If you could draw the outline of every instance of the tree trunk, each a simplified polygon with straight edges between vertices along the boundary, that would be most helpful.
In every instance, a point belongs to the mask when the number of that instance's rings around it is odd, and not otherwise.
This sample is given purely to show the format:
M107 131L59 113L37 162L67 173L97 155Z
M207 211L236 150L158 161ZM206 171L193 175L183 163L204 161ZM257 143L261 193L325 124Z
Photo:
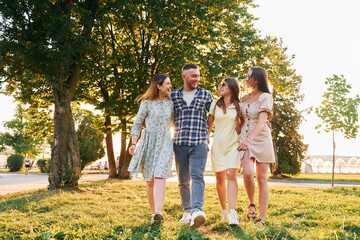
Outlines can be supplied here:
M130 179L130 174L127 170L130 162L131 160L131 156L128 151L131 142L130 141L127 147L126 144L126 140L127 136L126 131L126 119L121 119L122 128L121 139L121 150L120 154L119 167L118 174L119 178L124 179Z
M60 101L58 104L55 100L54 123L54 140L50 165L49 186L49 190L54 190L60 188L78 188L78 181L80 177L81 167L78 143L71 111L70 102L69 98L66 99L69 101Z
M79 148L70 104L80 80L81 67L83 59L86 53L84 50L81 50L74 54L74 62L65 68L69 67L70 71L67 78L63 79L64 74L60 70L60 74L58 84L54 85L53 92L55 106L54 115L54 139L50 164L49 185L49 190L54 190L60 188L78 188L78 181L80 177L81 167ZM87 14L89 14L83 18L84 23L82 35L83 40L86 41L90 40L98 4L96 0L84 1L88 10ZM68 6L62 5L62 2L56 2L57 7L59 7L60 11L64 10L68 11L72 9L69 7L72 1L67 1ZM58 66L62 69L64 66ZM62 64L69 64L65 62Z
M332 173L332 177L331 184L333 188L334 186L334 178L335 162L335 145L334 134L334 130L332 130L333 144L333 160Z
M109 115L108 114L105 118L106 136L106 144L107 154L109 166L109 178L116 178L117 176L115 160L114 153L113 144L113 140L111 130L111 116Z

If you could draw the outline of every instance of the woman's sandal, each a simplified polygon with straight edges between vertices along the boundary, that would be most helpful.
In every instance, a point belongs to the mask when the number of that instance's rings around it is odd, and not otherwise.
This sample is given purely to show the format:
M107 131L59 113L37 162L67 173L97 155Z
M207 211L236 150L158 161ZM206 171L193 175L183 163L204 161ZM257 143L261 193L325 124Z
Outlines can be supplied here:
M254 224L258 225L262 225L262 226L266 225L266 222L261 219L257 219L256 223Z
M257 218L256 209L256 205L252 203L250 205L249 203L248 209L250 209L250 207L254 207L255 210L254 211L250 211L248 210L247 214L247 218L250 219L255 219Z

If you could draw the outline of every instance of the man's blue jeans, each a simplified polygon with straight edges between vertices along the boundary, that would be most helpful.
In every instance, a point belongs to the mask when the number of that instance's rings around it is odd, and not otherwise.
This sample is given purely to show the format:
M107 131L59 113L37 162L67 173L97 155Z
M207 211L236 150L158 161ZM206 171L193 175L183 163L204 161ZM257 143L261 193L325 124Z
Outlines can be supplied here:
M181 200L183 206L184 212L193 212L201 209L204 203L204 193L205 189L204 172L206 164L207 158L207 145L204 143L196 146L190 146L174 145L175 158L176 162L176 166L178 177ZM190 178L192 182L191 192L190 190Z

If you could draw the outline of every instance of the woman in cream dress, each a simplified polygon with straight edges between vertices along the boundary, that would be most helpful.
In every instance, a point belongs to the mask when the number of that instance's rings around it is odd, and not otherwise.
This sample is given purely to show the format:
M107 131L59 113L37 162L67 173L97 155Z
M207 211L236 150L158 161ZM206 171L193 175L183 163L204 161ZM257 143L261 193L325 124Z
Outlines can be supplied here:
M238 191L237 179L237 175L240 168L240 153L237 149L239 142L239 137L235 129L239 126L241 114L239 96L239 84L237 80L233 78L226 78L220 85L220 94L221 98L211 104L209 114L208 121L209 133L215 120L215 130L211 153L212 165L216 175L216 186L222 211L221 212L223 218L228 218L229 225L239 225L236 209L235 211ZM229 210L227 210L226 202L226 198L228 198ZM227 180L227 188L226 185L226 178Z
M265 224L267 207L269 198L269 193L267 181L267 171L270 163L275 163L275 158L271 134L270 128L266 125L266 121L272 118L273 99L270 94L266 71L262 68L256 67L249 70L248 74L245 80L248 87L252 89L251 93L244 96L242 104L242 113L245 121L241 130L240 139L240 143L238 149L241 155L243 169L244 185L250 202L247 217L250 219L256 219L255 193L254 170L254 163L256 163L256 176L259 189L259 203L260 215L256 223Z

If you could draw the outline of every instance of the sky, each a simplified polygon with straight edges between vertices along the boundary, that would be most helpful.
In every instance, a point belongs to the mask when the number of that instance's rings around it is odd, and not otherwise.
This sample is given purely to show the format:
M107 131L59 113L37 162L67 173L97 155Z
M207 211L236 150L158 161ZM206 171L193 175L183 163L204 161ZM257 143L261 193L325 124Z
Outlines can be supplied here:
M334 75L332 74L343 75L352 86L351 97L360 94L360 81L359 77L360 61L360 1L355 0L254 0L259 7L250 11L260 19L255 22L255 27L260 30L262 35L270 35L283 38L283 45L288 48L287 55L295 55L293 67L302 78L301 92L305 95L305 100L298 107L302 109L313 106L313 109L321 104L323 94L326 90L325 79ZM304 136L304 142L309 144L308 155L332 155L332 137L330 133L316 133L315 126L322 121L316 115L313 110L310 114L305 116L306 122L302 123L300 131ZM360 156L360 132L356 139L349 140L344 138L343 133L335 133L336 154L344 156ZM360 107L357 112L360 113Z
M327 89L324 83L326 78L330 77L334 74L343 75L352 86L351 96L360 93L360 80L358 74L360 66L360 17L360 0L254 0L259 7L250 11L260 19L255 22L255 27L260 30L262 35L270 35L283 38L283 45L288 48L287 55L295 55L293 67L302 78L301 92L305 94L305 100L298 107L304 109L311 106L316 107L320 105L323 92ZM306 121L301 124L300 133L304 135L304 143L309 144L308 155L332 155L332 137L330 133L317 133L315 126L321 121L312 110L311 114L305 116ZM336 154L343 156L360 156L360 132L356 139L349 140L344 138L341 133L335 133ZM2 123L11 119L16 105L11 98L0 94L1 113L0 118L0 131L4 130Z

